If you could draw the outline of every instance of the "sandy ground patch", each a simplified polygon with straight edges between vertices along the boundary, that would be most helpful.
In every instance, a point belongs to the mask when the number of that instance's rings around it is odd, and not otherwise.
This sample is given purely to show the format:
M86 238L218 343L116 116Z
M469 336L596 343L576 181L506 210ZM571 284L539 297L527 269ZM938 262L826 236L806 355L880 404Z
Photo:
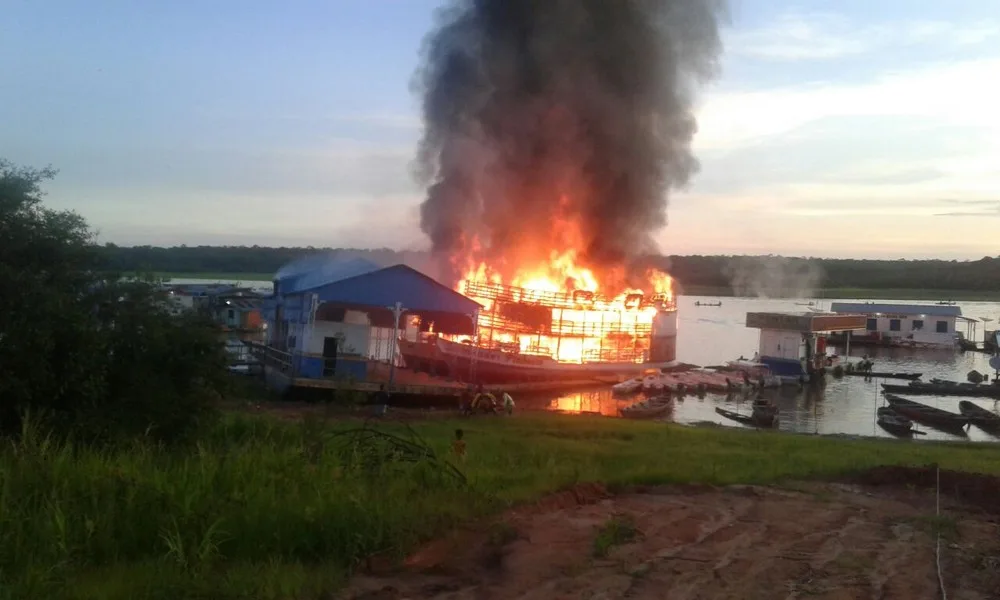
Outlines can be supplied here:
M723 488L680 486L639 489L611 497L600 486L588 485L548 497L541 502L513 510L494 521L461 531L426 545L407 559L405 566L358 575L341 597L355 600L448 599L603 599L622 598L683 600L704 599L939 599L934 540L941 533L943 579L950 600L1000 599L1000 526L991 508L1000 511L1000 496L982 497L998 482L961 484L960 473L944 477L953 493L976 487L959 500L951 493L942 496L942 517L935 517L935 491L926 487L930 471L885 469L871 472L854 483L803 483L777 487L735 486Z

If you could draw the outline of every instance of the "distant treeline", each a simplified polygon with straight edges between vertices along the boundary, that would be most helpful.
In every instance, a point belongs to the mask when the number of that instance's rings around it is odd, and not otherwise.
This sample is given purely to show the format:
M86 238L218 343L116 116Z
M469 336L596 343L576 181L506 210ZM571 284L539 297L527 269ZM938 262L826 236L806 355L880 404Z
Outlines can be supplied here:
M987 257L974 261L918 260L868 260L789 258L774 256L671 256L652 258L652 262L668 270L686 288L730 289L738 294L779 293L789 295L814 290L836 288L1000 291L1000 257ZM336 249L242 246L123 247L110 244L104 247L108 269L124 272L145 272L195 275L201 273L272 274L294 259L315 252L347 253L367 257L380 264L428 260L425 254L414 252L401 253L388 249Z

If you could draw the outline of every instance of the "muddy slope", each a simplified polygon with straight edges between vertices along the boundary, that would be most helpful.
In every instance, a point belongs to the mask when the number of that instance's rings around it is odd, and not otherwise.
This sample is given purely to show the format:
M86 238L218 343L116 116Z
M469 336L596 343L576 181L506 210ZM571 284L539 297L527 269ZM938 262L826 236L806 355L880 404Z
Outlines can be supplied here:
M803 484L777 488L742 486L717 489L708 487L661 487L610 497L599 486L585 486L547 498L543 502L508 513L495 522L459 532L429 544L409 558L405 567L357 577L341 597L355 599L604 599L619 598L693 600L805 598L848 599L860 598L918 600L940 598L934 549L937 535L942 535L942 569L949 600L1000 599L1000 527L980 494L967 493L978 507L963 503L949 494L942 498L943 517L935 517L935 494L923 486L925 481L906 482L905 472L887 471L866 475L865 484ZM957 476L949 475L953 490L960 488ZM977 481L976 492L993 485Z

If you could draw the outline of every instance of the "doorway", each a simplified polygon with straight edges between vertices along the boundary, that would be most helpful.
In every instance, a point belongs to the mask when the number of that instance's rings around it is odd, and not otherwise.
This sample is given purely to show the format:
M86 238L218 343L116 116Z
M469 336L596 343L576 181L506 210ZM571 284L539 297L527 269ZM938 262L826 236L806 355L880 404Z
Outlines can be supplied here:
M322 356L324 360L323 369L323 377L329 377L335 375L337 354L338 348L339 338L333 337L325 337L324 339Z

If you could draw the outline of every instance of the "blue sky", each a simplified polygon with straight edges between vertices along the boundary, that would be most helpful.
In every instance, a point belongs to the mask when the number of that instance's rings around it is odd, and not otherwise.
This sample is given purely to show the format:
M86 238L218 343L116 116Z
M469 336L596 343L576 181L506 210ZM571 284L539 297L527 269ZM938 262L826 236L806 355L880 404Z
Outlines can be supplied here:
M421 191L410 178L410 163L419 134L418 101L408 88L437 0L228 1L200 2L5 0L0 30L0 155L18 164L56 166L61 173L49 187L49 205L79 211L99 230L102 240L125 244L230 244L421 247L427 244L417 225ZM694 147L703 167L690 188L673 196L660 246L668 253L778 253L787 255L976 258L1000 253L1000 16L992 0L904 2L733 0L720 76L698 99L699 132Z

